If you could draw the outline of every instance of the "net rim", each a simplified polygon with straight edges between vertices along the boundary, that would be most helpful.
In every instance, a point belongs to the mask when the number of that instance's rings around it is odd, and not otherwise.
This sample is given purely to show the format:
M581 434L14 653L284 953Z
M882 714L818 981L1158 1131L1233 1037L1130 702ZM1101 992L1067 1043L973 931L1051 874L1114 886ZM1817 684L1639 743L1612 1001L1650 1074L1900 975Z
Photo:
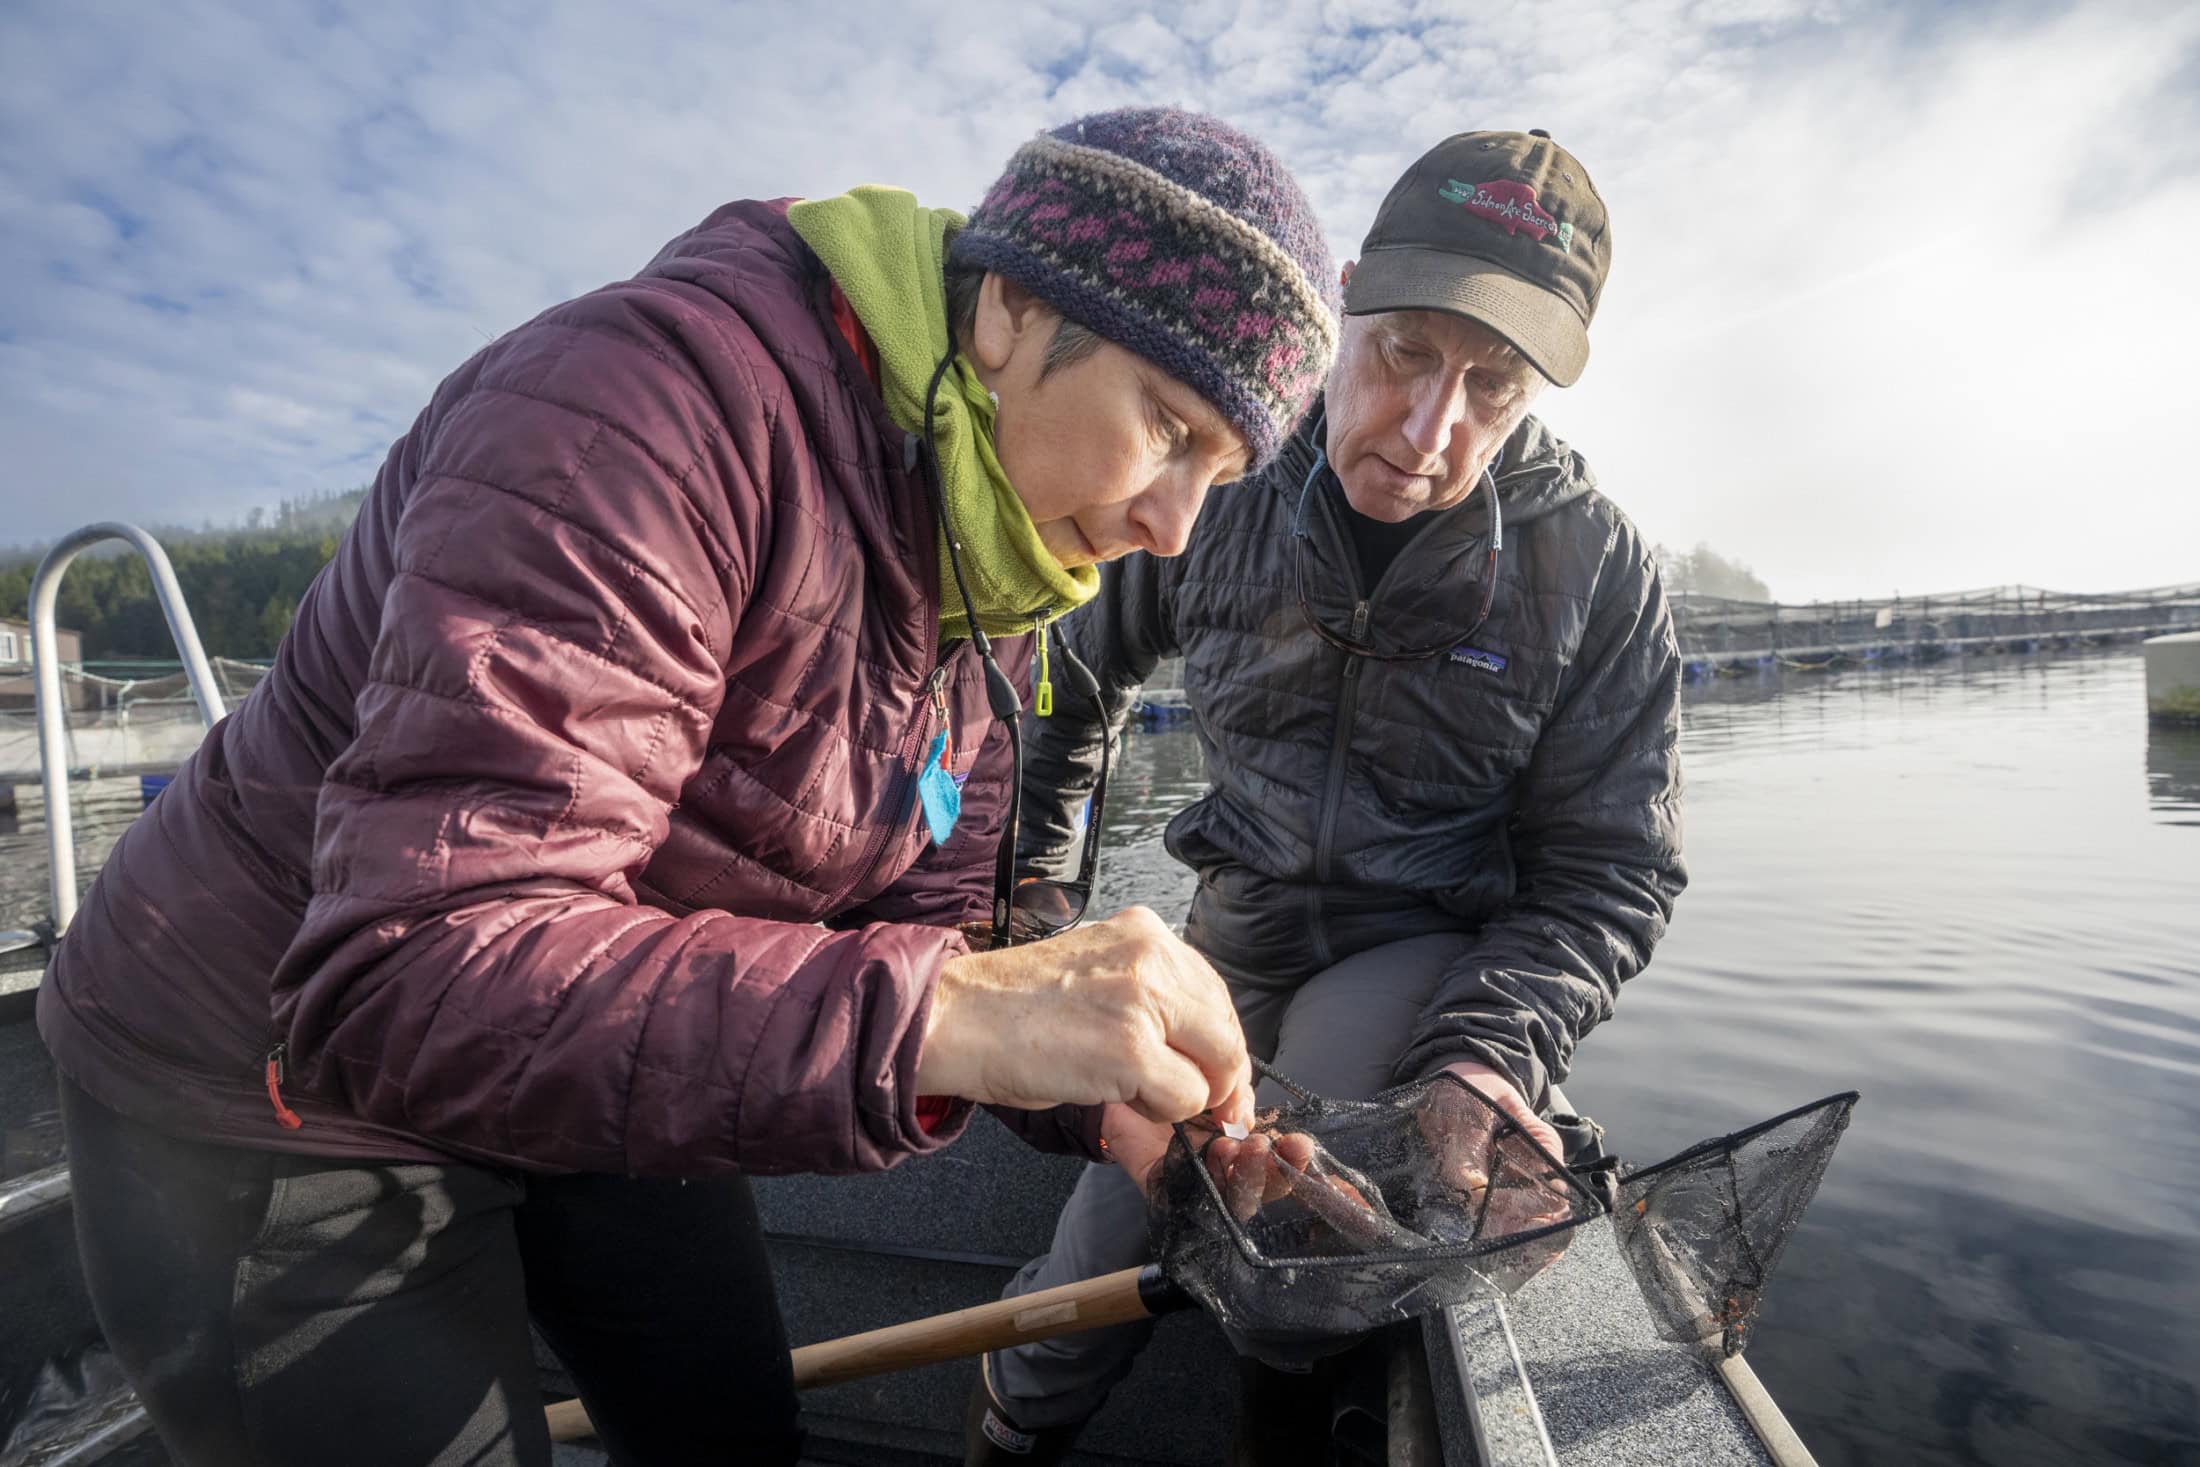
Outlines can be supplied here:
M1192 1168L1223 1223L1236 1253L1245 1264L1259 1270L1354 1268L1364 1269L1395 1265L1460 1262L1483 1258L1571 1230L1612 1213L1608 1204L1559 1159L1553 1157L1520 1122L1459 1076L1447 1072L1386 1090L1362 1102L1320 1099L1256 1057L1252 1062L1257 1075L1272 1080L1303 1103L1320 1105L1331 1110L1374 1111L1399 1108L1394 1097L1449 1083L1497 1118L1492 1145L1517 1134L1550 1169L1545 1178L1558 1181L1577 1202L1586 1205L1586 1211L1538 1228L1460 1243L1431 1243L1423 1247L1320 1256L1269 1257L1260 1252L1226 1202L1202 1158L1213 1137L1195 1147L1182 1121L1173 1127L1193 1161Z
M1851 1090L1830 1095L1730 1133L1700 1141L1671 1156L1633 1171L1621 1171L1615 1184L1624 1187L1637 1181L1721 1152L1731 1152L1747 1142L1815 1112L1837 1106L1844 1110L1840 1125L1845 1130L1849 1114L1861 1098L1860 1091Z

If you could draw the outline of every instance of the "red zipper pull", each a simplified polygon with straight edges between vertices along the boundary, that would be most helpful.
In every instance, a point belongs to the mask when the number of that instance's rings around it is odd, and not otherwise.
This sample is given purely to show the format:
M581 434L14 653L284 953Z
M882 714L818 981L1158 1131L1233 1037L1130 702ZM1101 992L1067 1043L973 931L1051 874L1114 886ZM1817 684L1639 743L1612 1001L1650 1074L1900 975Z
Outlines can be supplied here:
M284 1067L287 1050L287 1043L279 1043L267 1053L265 1069L266 1089L277 1119L284 1128L294 1130L303 1127L302 1119L284 1103L280 1089L284 1076Z

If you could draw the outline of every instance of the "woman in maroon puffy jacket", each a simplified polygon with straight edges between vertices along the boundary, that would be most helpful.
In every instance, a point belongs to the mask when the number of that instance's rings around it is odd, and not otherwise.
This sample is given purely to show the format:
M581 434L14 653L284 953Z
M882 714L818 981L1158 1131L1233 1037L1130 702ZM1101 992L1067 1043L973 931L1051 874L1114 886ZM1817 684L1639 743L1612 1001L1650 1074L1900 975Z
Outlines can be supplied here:
M60 1069L82 1250L99 1319L176 1460L187 1463L547 1462L526 1320L552 1339L618 1459L792 1461L798 1438L784 1343L742 1172L874 1169L948 1144L976 1101L999 1106L1035 1144L1093 1151L1109 1104L1163 1120L1247 1106L1245 1047L1220 980L1149 914L1135 911L1028 946L973 952L959 926L989 921L1013 768L1000 710L1029 672L1031 632L1094 593L1097 563L1136 550L1176 554L1208 489L1268 460L1310 399L1334 351L1333 287L1318 224L1290 177L1260 144L1196 114L1151 109L1086 118L1025 145L968 223L893 191L723 207L632 278L549 310L460 367L392 451L335 560L310 590L272 671L121 842L54 958L38 1019Z

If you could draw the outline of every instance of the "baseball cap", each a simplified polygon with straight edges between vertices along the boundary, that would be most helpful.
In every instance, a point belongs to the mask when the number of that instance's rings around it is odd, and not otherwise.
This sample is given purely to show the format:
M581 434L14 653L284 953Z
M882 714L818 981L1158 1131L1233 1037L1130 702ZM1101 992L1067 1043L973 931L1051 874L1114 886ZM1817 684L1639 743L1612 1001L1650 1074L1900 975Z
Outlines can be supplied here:
M1474 319L1499 334L1556 386L1572 386L1585 367L1589 351L1587 332L1611 261L1608 214L1584 167L1542 131L1462 133L1446 139L1414 162L1380 206L1344 292L1345 313L1355 315L1410 309L1440 310Z

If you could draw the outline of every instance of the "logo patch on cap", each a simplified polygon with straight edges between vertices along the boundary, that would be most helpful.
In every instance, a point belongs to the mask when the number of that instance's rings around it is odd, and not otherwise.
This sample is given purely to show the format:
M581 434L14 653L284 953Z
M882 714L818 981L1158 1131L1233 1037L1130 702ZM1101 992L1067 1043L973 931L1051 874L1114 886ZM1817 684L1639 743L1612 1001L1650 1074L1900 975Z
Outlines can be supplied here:
M1534 187L1514 180L1500 180L1472 186L1450 178L1438 192L1443 199L1458 204L1468 212L1502 226L1509 236L1525 232L1538 242L1555 233L1559 247L1569 254L1573 228L1562 224L1540 206Z

